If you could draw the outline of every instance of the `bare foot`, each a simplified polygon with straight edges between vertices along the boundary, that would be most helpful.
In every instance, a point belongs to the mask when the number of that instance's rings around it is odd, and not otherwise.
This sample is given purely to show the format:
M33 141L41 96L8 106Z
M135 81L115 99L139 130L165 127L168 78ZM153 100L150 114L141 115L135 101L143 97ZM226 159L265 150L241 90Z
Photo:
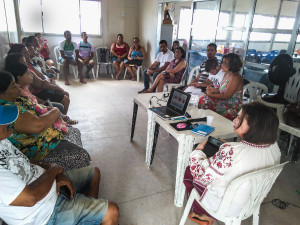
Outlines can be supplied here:
M122 79L120 77L120 75L116 75L116 79L118 80Z
M66 80L65 83L65 85L69 86L70 84L68 80Z
M80 79L80 81L79 82L84 84L88 83L83 79Z

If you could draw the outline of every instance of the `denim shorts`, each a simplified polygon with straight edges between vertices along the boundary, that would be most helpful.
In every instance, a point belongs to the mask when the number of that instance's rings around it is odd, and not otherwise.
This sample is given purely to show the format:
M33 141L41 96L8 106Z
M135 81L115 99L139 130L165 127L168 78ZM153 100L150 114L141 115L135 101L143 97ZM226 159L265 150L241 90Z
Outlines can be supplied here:
M75 61L75 59L72 55L72 57L65 57L71 61ZM59 57L59 62L62 63L63 63L65 59L61 57Z
M105 215L108 208L108 201L103 199L95 199L84 195L89 189L94 173L94 168L90 166L78 169L67 171L63 173L71 180L75 187L76 191L73 198L69 201L60 196L59 195L53 212L47 225L52 225L67 224L69 225L74 224L99 225L102 221Z

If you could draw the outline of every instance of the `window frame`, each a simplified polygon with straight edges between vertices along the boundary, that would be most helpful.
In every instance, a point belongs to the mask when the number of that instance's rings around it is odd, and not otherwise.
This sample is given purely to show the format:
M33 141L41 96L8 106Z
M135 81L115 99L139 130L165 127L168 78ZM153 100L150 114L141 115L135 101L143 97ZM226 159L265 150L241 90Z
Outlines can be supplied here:
M79 26L80 32L79 34L72 33L72 36L75 37L81 37L81 32L83 32L81 29L81 13L80 9L81 1L92 1L99 2L100 4L101 15L100 20L100 34L89 34L88 33L89 37L96 38L102 38L103 36L103 4L102 0L72 0L75 1L73 2L78 1L79 6L79 10L78 14L80 22ZM44 35L51 36L55 37L56 35L57 37L63 35L60 33L45 33L44 30L43 18L42 3L43 0L38 0L36 1L40 1L41 9L41 14L40 18L42 22L42 28L41 26L42 32L40 32ZM32 35L33 32L23 31L21 17L20 18L20 31L22 35ZM18 13L20 16L20 2L18 2ZM39 31L35 32L38 33L38 32Z

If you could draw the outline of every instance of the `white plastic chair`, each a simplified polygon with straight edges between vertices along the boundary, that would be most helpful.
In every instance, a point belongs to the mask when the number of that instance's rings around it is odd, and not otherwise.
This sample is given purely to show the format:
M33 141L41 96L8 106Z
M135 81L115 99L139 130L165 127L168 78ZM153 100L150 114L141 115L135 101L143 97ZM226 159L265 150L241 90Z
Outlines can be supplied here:
M59 46L56 46L54 49L54 53L57 65L57 69L61 72L63 70L61 70L63 67L63 63L60 62L59 59L61 56L59 49ZM70 64L72 68L75 79L79 78L78 77L78 75L76 71L76 66L74 66L71 64ZM60 73L57 73L57 80L59 80L59 77Z
M194 75L194 73L196 77L200 70L200 65L195 67L190 71L189 76L187 83L189 85L192 81Z
M265 93L268 93L268 89L266 85L256 82L251 82L247 84L243 87L243 103L249 103L253 101L257 100L257 97L260 96Z
M98 79L99 75L100 66L103 65L106 67L107 75L109 72L109 68L110 66L111 74L112 79L114 79L113 74L113 68L112 64L111 57L110 49L104 46L101 46L96 48L97 67L96 75Z
M136 70L137 76L136 74L137 78L137 82L139 82L139 79L143 72L143 66L138 66L137 71ZM126 67L124 75L124 78L123 79L127 78L126 77L127 71L127 67Z
M205 207L200 201L200 196L198 192L195 188L192 191L188 200L182 217L179 225L184 225L194 201L195 200L200 204L202 208L206 210L209 214L218 220L223 222L227 225L240 225L242 220L244 220L253 215L253 225L259 225L259 215L260 205L271 189L276 179L282 170L285 164L289 163L288 162L268 168L264 169L247 174L237 178L230 182L225 192L219 207L216 211L211 210ZM237 217L228 217L227 212L230 207L231 203L235 196L235 194L239 188L244 182L250 182L251 187L249 199L241 211L240 215Z

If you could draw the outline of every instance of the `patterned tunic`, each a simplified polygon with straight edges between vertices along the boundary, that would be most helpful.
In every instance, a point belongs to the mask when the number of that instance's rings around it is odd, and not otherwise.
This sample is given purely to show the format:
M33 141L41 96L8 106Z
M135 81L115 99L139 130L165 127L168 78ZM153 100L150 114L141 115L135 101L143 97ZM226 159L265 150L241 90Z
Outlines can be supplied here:
M256 145L245 141L235 143L233 142L224 143L213 157L207 158L204 151L196 150L191 153L189 161L190 173L193 177L192 181L194 185L205 189L200 200L204 205L211 209L216 210L218 207L229 183L236 178L245 174L258 170L270 167L280 163L280 150L277 144ZM239 215L240 211L248 200L250 194L249 183L247 182L241 185L236 195L229 210L229 215L234 216Z
M30 159L40 160L44 158L59 144L63 137L62 132L52 126L51 126L42 132L38 134L28 134L16 132L14 128L16 121L10 125L14 132L13 136L8 138L10 142L26 155ZM19 110L19 116L27 111L31 113L36 116L38 116L34 109L30 106L23 103L26 102L26 99L22 97L18 97L16 102L11 102L0 100L0 104L2 105L6 104L11 105L17 105Z
M199 103L199 108L208 109L212 110L225 117L231 120L233 120L237 115L241 108L242 104L242 102L243 90L237 90L230 99L226 100L215 99L210 97L206 95L203 95L200 99L198 105ZM228 87L228 84L230 80L224 80L219 89L220 93L225 93Z

